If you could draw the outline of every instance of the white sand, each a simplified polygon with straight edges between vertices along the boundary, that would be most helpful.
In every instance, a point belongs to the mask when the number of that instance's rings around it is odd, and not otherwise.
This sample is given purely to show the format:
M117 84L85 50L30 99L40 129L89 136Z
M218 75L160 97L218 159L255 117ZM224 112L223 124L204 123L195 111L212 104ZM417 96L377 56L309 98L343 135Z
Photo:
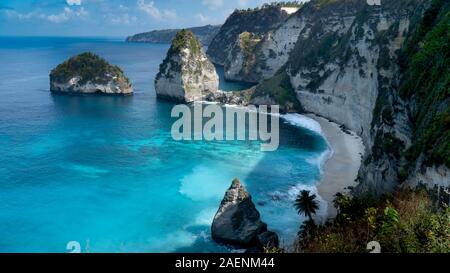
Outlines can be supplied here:
M361 165L362 157L365 149L361 138L354 133L348 134L341 130L338 124L331 122L326 119L309 113L307 116L317 121L321 125L323 134L333 152L330 158L324 164L321 180L317 187L319 194L324 200L328 202L328 212L327 219L336 217L337 211L333 205L333 201L336 193L340 192L342 193L347 192L349 186L356 186L356 180L359 169Z

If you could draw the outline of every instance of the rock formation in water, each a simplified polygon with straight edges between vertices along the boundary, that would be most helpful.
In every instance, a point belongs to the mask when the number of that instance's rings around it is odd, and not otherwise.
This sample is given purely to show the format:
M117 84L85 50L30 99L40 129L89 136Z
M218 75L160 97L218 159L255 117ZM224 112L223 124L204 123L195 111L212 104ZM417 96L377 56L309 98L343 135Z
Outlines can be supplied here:
M126 38L126 42L147 43L171 43L177 33L182 29L168 29L164 30L156 30L148 32L137 34ZM209 45L217 33L219 32L221 25L207 25L205 26L188 28L187 30L191 31L198 39L202 45L207 46Z
M257 247L274 247L278 246L278 236L274 233L267 230L267 225L261 221L259 212L253 203L250 195L238 179L234 179L231 186L227 191L214 218L212 225L212 238L217 242L227 244L238 247L250 248Z
M84 53L73 57L61 64L51 71L50 76L50 90L55 93L86 94L123 95L131 95L133 91L130 82L119 67L111 65L107 61L92 53Z
M218 89L219 83L219 79L214 66L207 58L199 41L191 31L185 30L181 30L175 37L164 61L160 66L160 70L155 79L155 87L158 97L165 98L182 102L190 102L204 100L213 95Z

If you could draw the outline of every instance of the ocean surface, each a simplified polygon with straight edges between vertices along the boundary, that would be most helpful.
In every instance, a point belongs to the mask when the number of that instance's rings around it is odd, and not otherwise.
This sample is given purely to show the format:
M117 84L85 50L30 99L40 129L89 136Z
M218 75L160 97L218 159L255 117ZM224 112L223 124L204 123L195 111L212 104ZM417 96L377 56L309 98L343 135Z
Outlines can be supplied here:
M169 133L174 120L169 115L174 104L156 99L153 83L154 77L169 45L155 44L129 44L113 39L32 37L0 37L0 148L0 252L68 252L66 246L69 241L79 241L82 252L227 252L232 250L214 243L210 237L210 224L224 194L234 177L238 177L246 186L269 229L278 232L284 245L291 244L304 218L298 215L292 205L297 192L305 188L312 190L320 177L320 166L328 146L311 120L302 120L295 127L288 122L281 123L281 146L276 152L260 152L260 143L253 141L217 142L174 141ZM52 95L49 91L49 71L71 56L86 51L95 52L123 69L134 85L135 94L131 97L79 96ZM246 87L237 83L228 83L222 80L220 89L229 90ZM286 119L292 123L296 116Z

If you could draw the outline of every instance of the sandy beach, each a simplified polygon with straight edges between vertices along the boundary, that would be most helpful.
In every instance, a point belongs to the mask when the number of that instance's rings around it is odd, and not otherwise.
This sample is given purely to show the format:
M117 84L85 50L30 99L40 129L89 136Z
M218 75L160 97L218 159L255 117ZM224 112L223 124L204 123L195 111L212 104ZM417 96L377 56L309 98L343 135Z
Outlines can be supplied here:
M356 185L355 179L357 178L358 171L361 165L362 157L365 149L361 138L354 133L345 133L338 124L331 122L324 118L311 114L306 115L306 116L315 120L320 124L324 136L333 152L332 154L324 164L321 180L317 187L319 194L328 204L328 212L327 219L333 218L337 215L337 211L333 204L335 193L348 191L347 187Z

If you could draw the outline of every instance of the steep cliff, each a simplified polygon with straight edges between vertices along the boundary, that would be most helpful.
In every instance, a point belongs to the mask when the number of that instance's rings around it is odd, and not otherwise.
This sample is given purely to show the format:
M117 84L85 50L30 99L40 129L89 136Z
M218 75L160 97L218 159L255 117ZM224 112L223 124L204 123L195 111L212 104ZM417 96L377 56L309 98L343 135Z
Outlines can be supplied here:
M147 43L171 43L177 33L182 29L167 29L165 30L155 30L148 32L136 34L132 36L126 38L126 42ZM211 42L220 29L221 25L207 25L205 26L188 28L187 30L191 31L198 39L203 46L208 46Z
M276 28L260 34L252 34L248 39L237 39L230 48L225 64L226 77L230 79L251 82L258 82L264 79L267 79L274 75L287 63L290 52L295 45L301 32L306 25L317 19L316 14L311 14L307 4L305 11L303 7L297 7L295 12Z
M259 89L253 88L240 94L241 101L245 103L259 102L253 98L265 98L263 103L287 105L280 100L274 100L280 92L261 92L261 90L276 90L276 88L260 88L268 83L280 82L281 75L287 75L290 87L293 91L302 109L330 119L359 134L363 138L367 153L359 173L360 184L354 193L371 193L378 195L393 191L402 185L426 184L430 187L437 185L443 189L450 186L449 100L448 56L449 50L448 0L388 0L378 1L356 0L312 0L274 29L260 35L250 32L241 32L237 39L224 47L230 53L226 65L226 75L230 78L259 83Z
M405 44L399 53L398 63L399 67L399 72L390 89L380 90L373 121L372 137L375 139L371 154L366 158L365 167L361 170L362 182L360 191L370 190L376 192L381 188L378 184L384 184L394 183L413 186L423 184L430 188L435 188L438 198L449 195L444 191L450 187L450 50L450 2L443 0L434 0L429 7L421 20L412 27ZM398 136L404 131L408 131L408 139L403 139ZM376 169L380 174L378 179L367 179L373 177ZM386 172L392 176L385 176Z
M219 79L214 66L207 58L200 43L192 32L187 30L181 30L175 37L165 59L160 66L160 70L155 79L155 89L158 97L167 98L183 102L189 102L203 100L218 91Z
M94 94L117 95L131 95L133 91L130 82L119 67L111 65L107 61L92 53L87 52L73 57L53 69L50 74L50 91L55 93L76 94Z
M403 159L402 151L410 145L412 134L412 121L409 116L409 102L400 99L396 85L399 79L400 68L398 64L398 59L403 45L409 34L416 29L417 25L431 1L421 0L383 1L381 5L368 5L366 1L312 1L308 7L321 14L319 21L302 30L308 35L301 35L290 55L287 70L298 98L304 110L318 114L342 124L362 136L367 150L372 151L367 154L360 172L360 185L357 192L364 193L369 191L377 195L392 191L397 188Z
M228 18L212 41L208 48L207 53L212 62L217 64L224 65L229 53L236 42L240 34L244 32L249 32L257 35L261 35L281 25L289 15L281 6L275 5L266 5L261 8L242 10L235 10Z

